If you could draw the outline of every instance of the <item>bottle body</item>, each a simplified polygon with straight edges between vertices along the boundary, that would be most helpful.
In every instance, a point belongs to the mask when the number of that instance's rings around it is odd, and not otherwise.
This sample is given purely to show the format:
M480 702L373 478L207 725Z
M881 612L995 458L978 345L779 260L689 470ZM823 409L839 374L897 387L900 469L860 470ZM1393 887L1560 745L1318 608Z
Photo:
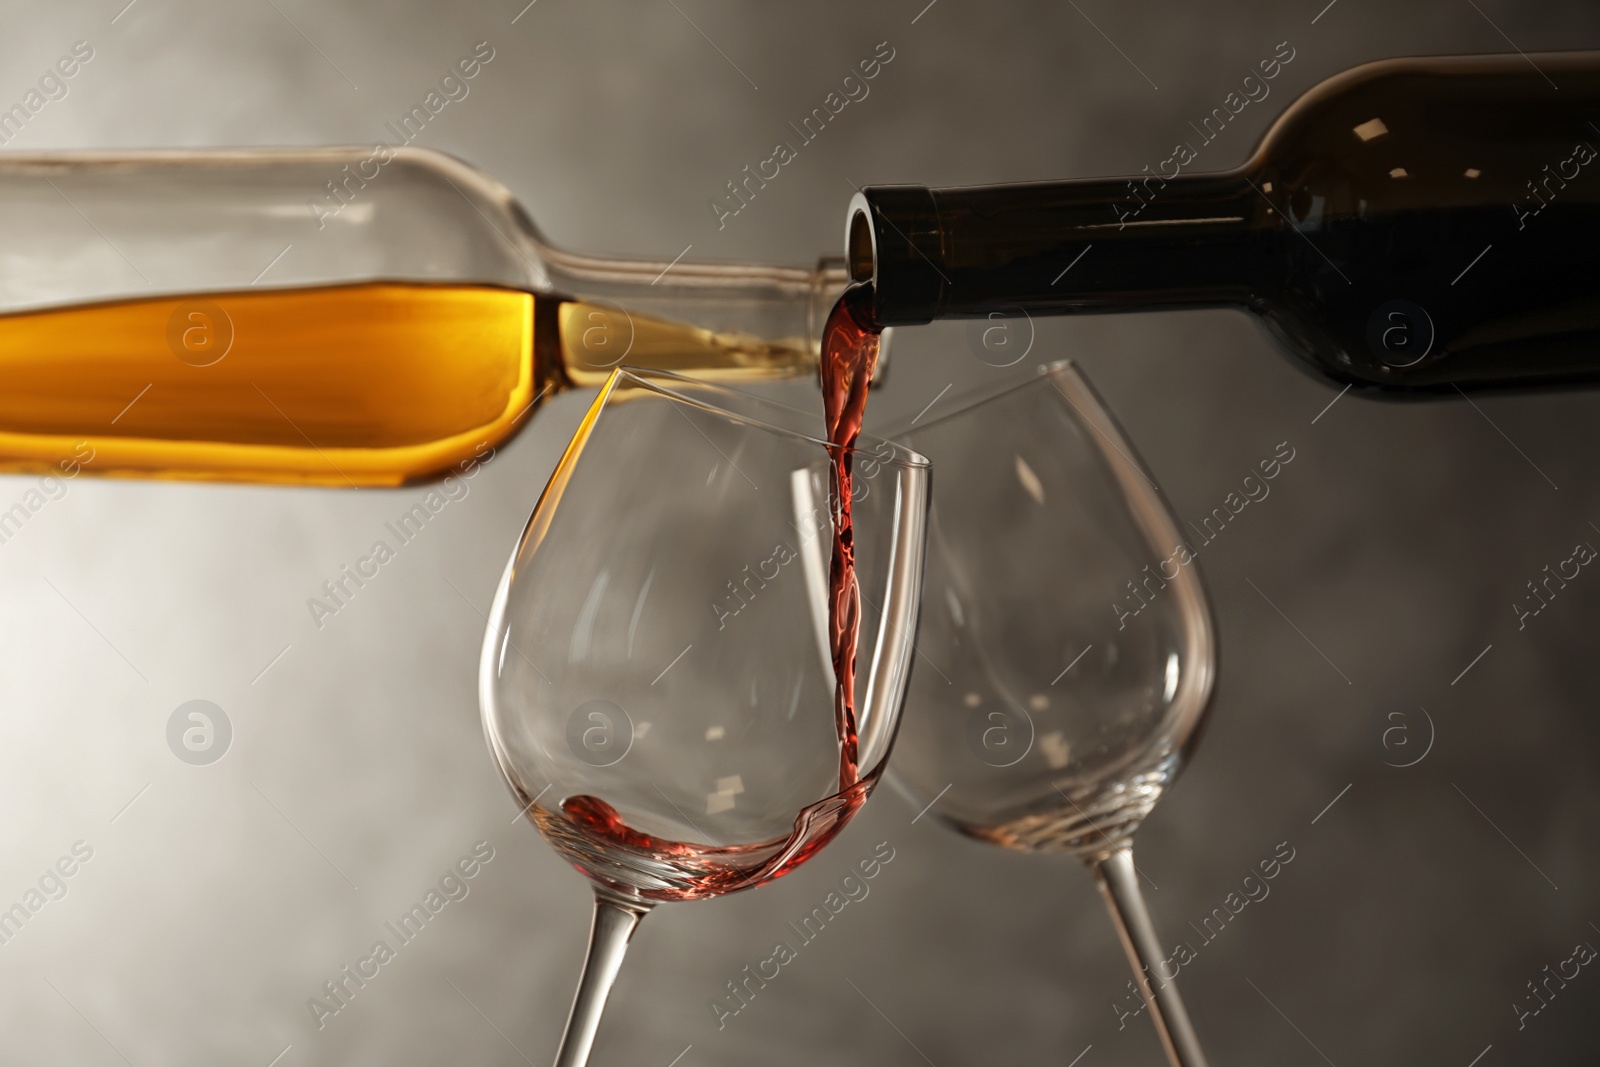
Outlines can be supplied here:
M948 316L1150 309L1215 305L1243 306L1261 315L1288 350L1322 375L1363 388L1418 393L1600 381L1600 262L1583 250L1600 236L1600 127L1600 54L1389 60L1348 71L1311 90L1280 117L1246 165L1220 175L1186 173L1210 126L1196 127L1166 158L1135 178L950 190L868 189L852 208L850 246L853 275L873 274L886 324Z
M9 221L0 288L0 471L49 471L75 456L81 469L103 474L337 485L391 485L441 476L516 432L540 403L563 388L596 384L616 365L631 363L734 381L815 373L817 340L828 300L844 285L843 271L657 263L577 256L551 247L504 189L460 162L430 151L383 148L17 156L0 162L0 211Z

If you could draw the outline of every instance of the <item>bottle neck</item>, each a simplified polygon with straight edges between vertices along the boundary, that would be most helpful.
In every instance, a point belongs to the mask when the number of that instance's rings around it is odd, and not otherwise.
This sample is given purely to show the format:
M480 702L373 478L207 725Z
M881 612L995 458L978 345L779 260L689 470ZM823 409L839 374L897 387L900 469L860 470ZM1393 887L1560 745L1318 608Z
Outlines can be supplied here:
M540 266L540 287L566 298L603 306L610 305L721 333L746 335L793 344L816 354L827 314L849 280L842 261L825 257L812 269L758 265L703 263L689 260L657 261L591 256L569 252L532 238L533 260Z
M624 363L719 381L742 383L817 374L823 330L832 308L850 281L843 259L825 256L811 269L756 265L622 259L570 253L545 243L529 223L523 230L535 294L556 298L535 301L534 348L540 377L585 388L600 385L614 368ZM881 385L887 373L890 330L880 338L879 354L870 385Z
M1163 178L1156 176L931 190L918 186L869 187L853 199L847 240L852 277L874 280L879 321L887 325L923 323L936 318L978 316L1005 309L1047 314L1249 303L1270 280L1275 226L1261 224L1270 204L1243 170Z

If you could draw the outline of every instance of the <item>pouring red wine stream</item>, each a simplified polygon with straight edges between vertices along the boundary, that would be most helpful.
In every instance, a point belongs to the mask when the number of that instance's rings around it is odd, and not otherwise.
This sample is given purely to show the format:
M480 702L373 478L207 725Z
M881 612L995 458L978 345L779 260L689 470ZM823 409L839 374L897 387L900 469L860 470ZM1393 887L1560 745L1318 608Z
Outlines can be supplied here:
M855 571L855 551L851 503L853 487L853 453L864 415L869 383L878 357L881 333L872 315L872 288L868 283L847 288L831 312L824 330L820 374L828 439L832 446L831 506L834 533L830 565L829 612L830 651L836 680L835 701L836 724L841 746L840 789L854 785L857 778L858 735L854 704L856 653L860 616L860 596Z
M835 836L863 804L877 777L860 775L855 694L856 653L860 620L860 592L856 577L852 514L853 456L880 347L881 328L873 317L871 284L858 284L846 289L830 313L823 332L820 375L830 456L829 502L833 531L827 602L829 649L835 677L834 714L840 749L839 792L798 812L791 835L752 845L714 846L662 838L630 827L610 804L596 796L581 794L564 799L557 812L542 808L534 798L521 797L533 820L552 842L569 842L568 854L591 854L598 848L612 861L624 856L672 872L675 884L668 888L645 889L614 884L616 889L654 901L699 899L764 884L797 867ZM575 863L581 873L610 885L603 864L590 867Z

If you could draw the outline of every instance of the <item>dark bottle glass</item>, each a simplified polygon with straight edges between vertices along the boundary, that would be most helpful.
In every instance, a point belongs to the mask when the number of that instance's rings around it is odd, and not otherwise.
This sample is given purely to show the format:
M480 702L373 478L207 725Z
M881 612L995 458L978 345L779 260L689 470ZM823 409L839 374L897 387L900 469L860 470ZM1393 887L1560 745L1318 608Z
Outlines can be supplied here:
M1182 162L1204 143L1197 127L1172 154L1137 177L932 190L917 186L869 187L853 199L846 236L853 277L875 282L877 316L885 326L939 318L1235 305L1255 311L1290 351L1321 374L1368 389L1419 392L1600 382L1600 52L1386 60L1351 69L1310 90L1277 119L1248 163L1224 173L1183 174Z

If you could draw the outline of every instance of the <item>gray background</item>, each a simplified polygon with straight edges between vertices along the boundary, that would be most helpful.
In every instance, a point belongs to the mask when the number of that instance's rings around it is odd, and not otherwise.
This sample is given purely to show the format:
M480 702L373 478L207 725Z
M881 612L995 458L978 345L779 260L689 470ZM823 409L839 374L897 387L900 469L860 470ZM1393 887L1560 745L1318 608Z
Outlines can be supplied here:
M547 1064L567 1008L588 920L587 889L515 815L480 738L474 680L484 609L513 540L588 397L560 397L348 608L317 630L303 602L420 494L77 481L0 550L0 908L12 904L78 839L94 856L0 955L0 1064ZM1206 514L1283 440L1297 459L1202 555L1224 642L1220 689L1198 758L1138 837L1158 925L1175 941L1286 840L1296 859L1181 975L1197 1027L1216 1064L1591 1064L1600 1045L1600 978L1586 970L1519 1033L1511 1005L1529 980L1600 935L1593 839L1600 796L1594 638L1600 579L1586 573L1519 633L1511 605L1528 580L1598 534L1595 393L1396 406L1353 401L1299 375L1243 315L1215 312L1043 322L1031 361L1072 355L1086 366L1185 518ZM1156 160L1281 40L1297 49L1266 104L1249 107L1201 162L1219 168L1241 161L1276 109L1325 76L1363 60L1402 54L1506 50L1600 45L1600 14L1586 1L1524 5L1494 0L1107 3L741 5L715 0L620 4L549 0L476 3L175 2L8 4L0 14L0 99L9 104L79 38L96 47L94 62L4 150L163 145L370 143L479 40L497 57L418 142L463 156L508 184L556 241L583 250L802 263L838 246L849 182L959 183L1132 172ZM760 893L661 909L637 936L596 1051L597 1064L1003 1063L1151 1064L1161 1053L1143 1017L1116 1025L1127 969L1088 875L1069 860L1013 855L951 836L886 790L827 853ZM480 839L496 856L423 935L319 1032L305 1001ZM750 1007L719 1033L706 1004L881 840L896 860ZM886 39L897 53L872 88L721 232L705 203ZM913 414L944 388L996 380L955 325L905 333L877 417ZM180 763L164 740L170 712L189 699L215 700L232 718L232 750L210 767ZM1382 746L1391 711L1408 715L1410 749ZM0 477L0 507L22 496L32 479Z

